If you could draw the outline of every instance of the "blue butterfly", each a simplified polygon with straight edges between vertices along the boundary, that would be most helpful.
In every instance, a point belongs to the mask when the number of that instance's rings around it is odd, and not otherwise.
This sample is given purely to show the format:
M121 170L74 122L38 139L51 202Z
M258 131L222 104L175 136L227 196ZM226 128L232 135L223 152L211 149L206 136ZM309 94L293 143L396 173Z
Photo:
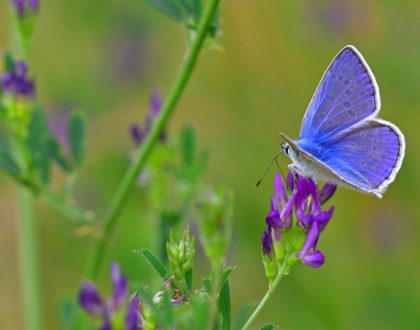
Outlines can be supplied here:
M324 74L307 109L302 122L299 139L294 141L281 132L280 134L287 143L282 144L281 150L290 157L293 163L289 167L294 171L304 176L329 182L342 186L375 195L381 198L389 184L394 180L402 164L405 152L405 139L398 127L391 123L377 118L381 105L379 91L375 78L368 65L359 51L353 46L349 45L343 48L334 59Z

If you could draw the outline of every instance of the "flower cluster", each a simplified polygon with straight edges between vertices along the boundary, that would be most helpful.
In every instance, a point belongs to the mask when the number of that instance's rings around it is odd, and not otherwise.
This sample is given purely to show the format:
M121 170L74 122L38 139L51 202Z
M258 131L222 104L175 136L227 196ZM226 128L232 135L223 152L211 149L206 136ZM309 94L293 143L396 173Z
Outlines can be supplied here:
M151 129L153 123L156 119L161 110L162 104L162 99L158 91L154 91L151 95L150 100L150 106L149 111L145 119L144 128L142 128L136 124L131 125L130 129L130 133L133 140L136 145L140 145L144 140L149 133ZM166 134L163 130L159 138L163 142L166 138Z
M7 71L1 76L0 81L1 90L6 94L12 95L18 98L34 98L35 94L35 86L34 81L28 78L28 68L27 64L23 61L16 61L10 60L9 66Z
M113 329L113 315L121 314L119 312L124 306L127 294L127 278L122 275L118 264L114 262L111 265L111 279L113 290L112 295L105 299L100 295L95 285L87 281L83 282L78 297L79 303L84 310L90 315L95 316L101 319L102 323L100 327L101 330L109 330ZM135 294L130 298L125 315L124 323L127 330L138 330L142 329L141 322L141 316L139 310L139 297Z
M275 273L275 268L272 264L273 258L278 262L282 262L285 256L289 255L289 264L300 263L313 267L320 267L324 262L324 256L321 251L317 250L317 243L321 232L326 226L332 217L334 210L334 205L326 210L322 210L322 205L332 197L336 189L335 185L328 183L319 191L316 183L311 179L289 172L285 183L283 177L279 174L275 174L274 185L275 194L271 198L271 209L266 218L267 227L262 236L262 245L267 276L272 277Z
M11 3L17 14L20 20L21 19L31 16L37 13L39 9L39 1L37 0L11 0Z

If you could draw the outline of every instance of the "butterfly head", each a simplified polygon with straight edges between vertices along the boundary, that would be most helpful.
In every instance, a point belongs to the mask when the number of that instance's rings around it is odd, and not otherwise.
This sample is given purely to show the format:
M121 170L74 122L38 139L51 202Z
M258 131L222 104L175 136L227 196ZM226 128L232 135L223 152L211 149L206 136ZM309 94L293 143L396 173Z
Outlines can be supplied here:
M282 143L281 146L281 151L288 156L290 156L291 149L288 143Z

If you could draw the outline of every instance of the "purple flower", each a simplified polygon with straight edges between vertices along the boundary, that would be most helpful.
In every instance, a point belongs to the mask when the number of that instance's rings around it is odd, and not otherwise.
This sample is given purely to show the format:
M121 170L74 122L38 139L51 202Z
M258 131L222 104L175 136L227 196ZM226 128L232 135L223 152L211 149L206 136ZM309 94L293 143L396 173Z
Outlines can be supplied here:
M21 61L15 61L12 63L12 67L10 71L4 73L0 78L0 87L2 91L6 94L10 94L16 97L21 98L35 98L35 86L34 81L28 78L28 68L25 62Z
M273 246L272 245L271 228L266 228L268 229L264 231L262 235L262 241L263 253L268 256L271 257L272 251Z
M87 281L82 282L81 288L78 295L78 300L81 307L90 315L102 318L101 330L111 330L112 326L111 321L112 315L117 313L121 308L126 300L127 290L127 278L122 275L118 264L114 262L111 265L111 279L113 290L112 295L105 299L100 295L95 285ZM139 302L137 296L133 296L130 301L127 307L126 318L126 330L134 330L141 329L141 327L135 327L135 324L140 324L140 314L134 315Z
M139 309L139 302L140 304L139 298L137 294L134 294L130 299L127 312L125 319L125 323L126 327L127 330L138 330L142 329L142 324L141 315Z
M328 201L334 194L336 190L337 186L334 184L330 183L326 183L323 187L319 194L319 196L320 204L322 205Z
M140 145L144 140L149 133L151 129L154 122L158 116L160 112L162 105L162 99L159 92L156 90L152 92L150 98L149 111L146 116L144 124L144 128L142 128L136 124L132 124L130 128L130 134L132 138L136 145ZM166 138L166 132L162 131L160 138L161 141L164 142Z
M289 172L285 183L281 174L276 174L274 180L274 194L271 199L271 207L266 219L267 227L262 236L262 241L263 253L271 257L274 252L276 259L280 261L284 256L284 252L292 246L295 252L295 257L303 264L313 267L320 267L324 262L324 255L316 248L319 236L330 220L334 212L334 205L326 210L322 210L322 205L332 197L336 189L336 185L326 183L320 192L316 183L311 179ZM295 215L295 221L293 218L293 210ZM290 230L296 227L300 228L295 230ZM299 248L299 244L303 244Z
M120 307L123 301L125 300L127 291L127 279L123 276L121 274L120 268L118 264L114 262L112 263L111 264L111 279L113 288L113 292L112 297L110 300L112 303L112 307L115 311L116 310Z
M17 14L20 19L31 16L37 13L39 9L39 1L37 0L11 0L12 5L14 9L15 9Z
M98 315L102 313L103 307L103 301L96 288L94 284L90 283L91 282L83 281L80 292L78 297L79 303L89 314L94 315Z

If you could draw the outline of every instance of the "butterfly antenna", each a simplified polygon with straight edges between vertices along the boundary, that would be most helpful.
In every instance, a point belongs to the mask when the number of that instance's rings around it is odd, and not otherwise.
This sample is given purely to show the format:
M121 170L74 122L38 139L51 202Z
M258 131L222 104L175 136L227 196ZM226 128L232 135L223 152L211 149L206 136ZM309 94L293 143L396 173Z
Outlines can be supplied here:
M257 187L261 184L267 174L272 166L274 162L277 162L277 159L279 155L283 153L283 151L281 150L274 155L266 169L259 180L257 181L256 186Z

